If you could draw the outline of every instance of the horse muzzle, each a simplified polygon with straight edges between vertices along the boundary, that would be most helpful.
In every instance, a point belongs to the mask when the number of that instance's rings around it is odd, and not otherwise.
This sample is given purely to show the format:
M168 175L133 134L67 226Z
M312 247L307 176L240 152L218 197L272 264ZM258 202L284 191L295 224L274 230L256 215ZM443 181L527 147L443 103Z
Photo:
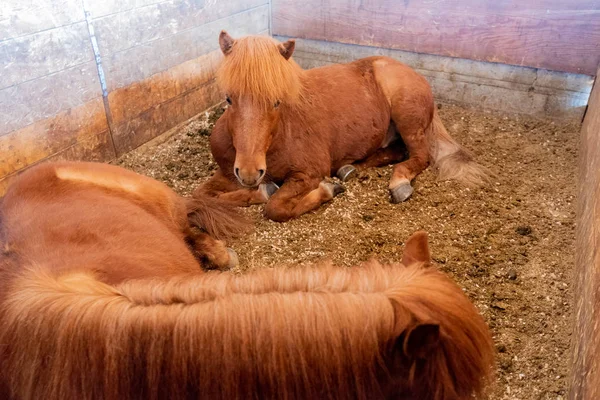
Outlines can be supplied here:
M234 173L240 184L245 187L251 188L256 187L260 184L266 173L266 169L263 168L259 169L247 169L236 167L234 167Z

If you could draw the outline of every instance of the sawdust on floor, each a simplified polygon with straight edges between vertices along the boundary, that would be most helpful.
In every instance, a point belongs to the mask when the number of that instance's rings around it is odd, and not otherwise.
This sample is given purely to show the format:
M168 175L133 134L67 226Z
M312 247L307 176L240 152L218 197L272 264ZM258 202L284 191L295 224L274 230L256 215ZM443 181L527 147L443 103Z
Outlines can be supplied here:
M284 224L263 219L260 205L242 211L257 223L255 232L230 244L240 254L240 270L307 263L328 258L347 267L372 257L387 260L400 260L403 243L414 231L423 229L429 233L431 251L437 266L455 279L480 310L493 331L497 349L498 377L493 399L557 399L566 397L572 306L572 273L574 265L575 183L579 125L575 123L558 123L521 116L502 116L445 104L440 110L440 114L451 135L472 152L477 160L496 174L492 185L484 189L466 189L452 182L439 182L430 168L415 180L413 198L402 204L390 204L387 186L392 167L367 170L346 184L347 191L316 211ZM117 164L163 181L185 196L210 176L217 167L211 157L208 141L211 129L221 110L216 113L206 113L187 124L162 144L144 147L122 157Z

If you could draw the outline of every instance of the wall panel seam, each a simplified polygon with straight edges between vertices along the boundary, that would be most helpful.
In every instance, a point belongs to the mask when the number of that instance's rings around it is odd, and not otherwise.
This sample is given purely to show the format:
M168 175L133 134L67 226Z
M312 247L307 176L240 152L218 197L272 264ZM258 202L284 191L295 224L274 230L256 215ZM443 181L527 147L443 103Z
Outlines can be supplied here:
M108 93L105 76L102 64L102 61L92 21L92 17L86 6L86 0L82 0L82 5L88 29L89 37L93 52L98 74L99 82L101 87L104 109L109 131L109 135L114 156L116 157L116 148L114 140L114 125L108 97Z

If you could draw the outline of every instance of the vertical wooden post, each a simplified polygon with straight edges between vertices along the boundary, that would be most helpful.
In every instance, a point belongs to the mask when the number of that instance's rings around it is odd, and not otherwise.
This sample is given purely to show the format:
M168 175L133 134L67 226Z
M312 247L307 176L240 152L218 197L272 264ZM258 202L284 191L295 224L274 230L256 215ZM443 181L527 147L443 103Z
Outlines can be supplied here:
M578 210L576 241L576 262L574 295L575 293L575 322L572 340L573 355L572 360L570 399L594 400L600 398L600 85L598 81L599 69L596 82L592 91L582 129L579 162Z

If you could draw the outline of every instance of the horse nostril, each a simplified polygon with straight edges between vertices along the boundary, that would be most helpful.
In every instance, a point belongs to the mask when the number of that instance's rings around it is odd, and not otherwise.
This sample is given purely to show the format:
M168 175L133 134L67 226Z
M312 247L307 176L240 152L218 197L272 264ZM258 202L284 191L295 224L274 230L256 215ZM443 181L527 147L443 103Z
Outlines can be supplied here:
M259 179L263 177L265 175L265 171L264 169L260 169L258 172L259 172Z
M239 173L239 168L235 167L237 168L234 168L234 172L237 178L240 178Z

